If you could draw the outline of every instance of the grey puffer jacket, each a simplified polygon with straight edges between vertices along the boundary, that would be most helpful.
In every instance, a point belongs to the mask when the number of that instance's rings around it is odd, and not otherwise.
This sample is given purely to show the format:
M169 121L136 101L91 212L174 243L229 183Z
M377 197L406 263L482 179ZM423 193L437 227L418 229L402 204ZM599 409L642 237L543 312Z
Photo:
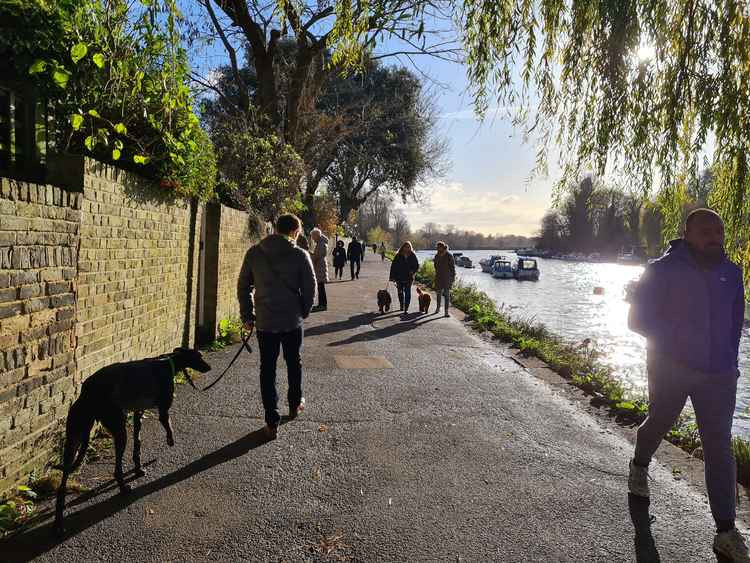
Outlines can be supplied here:
M319 239L316 243L315 249L312 255L312 261L314 266L315 274L318 283L328 283L328 267L327 263L328 247L328 240L322 233Z
M272 233L246 252L240 274L238 284L238 297L242 322L254 320L258 330L272 332L289 332L300 327L304 318L308 316L312 307L316 288L316 281L311 260L308 253L291 242L286 236Z

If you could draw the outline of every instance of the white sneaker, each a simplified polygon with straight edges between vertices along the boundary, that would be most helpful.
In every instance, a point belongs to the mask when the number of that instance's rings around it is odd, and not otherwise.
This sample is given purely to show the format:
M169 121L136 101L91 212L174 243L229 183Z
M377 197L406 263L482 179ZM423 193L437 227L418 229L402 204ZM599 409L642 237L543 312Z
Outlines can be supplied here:
M716 554L728 558L733 562L750 562L750 555L748 552L748 548L741 533L736 528L729 531L717 533L714 540L713 549Z
M648 468L636 465L631 459L629 467L629 473L628 484L629 492L634 495L645 498L649 498L650 495L648 481Z

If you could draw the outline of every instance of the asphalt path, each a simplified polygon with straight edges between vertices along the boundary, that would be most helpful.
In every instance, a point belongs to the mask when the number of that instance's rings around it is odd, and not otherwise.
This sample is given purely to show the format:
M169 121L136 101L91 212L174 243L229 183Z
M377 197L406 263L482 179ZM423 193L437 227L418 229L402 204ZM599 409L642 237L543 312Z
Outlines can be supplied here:
M633 448L624 435L603 428L595 416L512 360L504 348L473 335L457 316L377 314L374 294L385 285L388 264L368 255L359 280L329 283L327 312L315 313L306 321L304 351L306 412L301 418L283 425L276 441L265 441L258 381L258 353L243 354L222 382L203 394L181 385L171 412L177 444L171 449L155 416L143 421L143 459L149 463L146 477L132 481L133 493L122 497L113 486L111 458L86 465L79 478L94 487L90 493L69 496L65 537L59 540L51 532L51 516L44 512L38 525L0 544L1 561L298 561L423 561L427 562L616 561L715 562L711 547L713 528L705 496L674 476L669 468L654 463L651 506L627 497L627 463ZM200 381L205 386L226 366L238 347L206 355L214 369ZM283 407L287 392L283 365L278 378Z

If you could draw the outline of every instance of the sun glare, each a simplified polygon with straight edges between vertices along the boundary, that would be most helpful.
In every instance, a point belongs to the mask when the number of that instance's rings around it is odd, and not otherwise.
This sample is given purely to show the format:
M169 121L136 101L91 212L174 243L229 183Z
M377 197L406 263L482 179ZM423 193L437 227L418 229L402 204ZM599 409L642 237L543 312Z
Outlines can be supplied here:
M655 58L655 46L648 44L641 44L637 51L637 55L639 62L647 62Z

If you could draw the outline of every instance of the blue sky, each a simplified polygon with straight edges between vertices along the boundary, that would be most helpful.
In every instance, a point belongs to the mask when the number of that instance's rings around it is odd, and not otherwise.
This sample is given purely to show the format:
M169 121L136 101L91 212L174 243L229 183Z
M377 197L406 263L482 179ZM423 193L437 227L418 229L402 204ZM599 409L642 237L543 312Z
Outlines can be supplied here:
M418 229L427 221L490 234L532 235L537 232L541 219L551 200L551 188L554 178L530 177L535 164L536 147L522 141L522 131L515 129L503 112L491 113L483 124L474 117L465 69L462 65L426 56L417 56L412 59L422 72L432 78L436 84L425 83L434 91L440 114L440 132L448 140L450 147L448 158L451 164L445 177L423 187L424 197L422 201L401 206L413 229ZM204 48L198 59L194 59L192 64L202 66L201 73L205 75L208 67L224 64L227 59L223 48L219 45ZM413 66L405 59L387 58L383 62L387 64L400 64L414 70ZM384 42L383 49L392 48L393 42Z

